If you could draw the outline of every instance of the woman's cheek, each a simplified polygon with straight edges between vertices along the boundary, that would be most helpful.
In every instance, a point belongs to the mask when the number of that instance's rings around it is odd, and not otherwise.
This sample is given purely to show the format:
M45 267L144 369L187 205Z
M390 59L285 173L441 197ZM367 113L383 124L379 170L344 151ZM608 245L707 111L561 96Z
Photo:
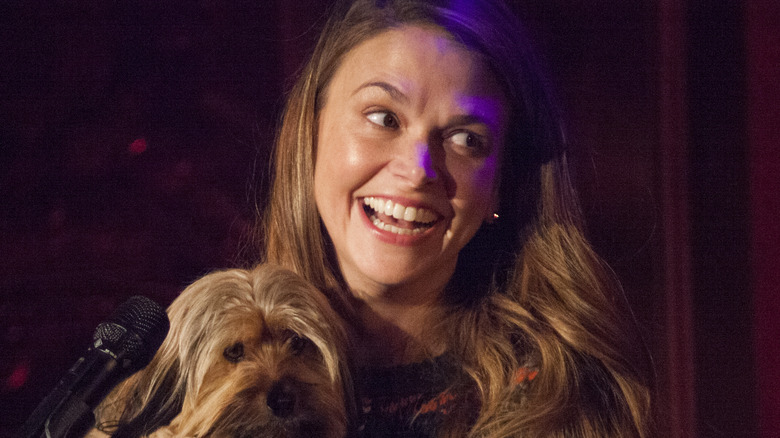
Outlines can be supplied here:
M344 151L344 162L345 166L355 171L359 170L365 172L372 170L381 165L385 151L389 149L388 145L382 140L372 136L353 134L349 139Z
M497 175L497 159L490 157L477 166L463 164L453 167L452 173L457 186L456 197L468 199L474 204L485 203L490 202L491 197L494 193L495 183Z
M498 167L497 159L491 156L487 158L480 169L477 173L476 182L479 187L486 193L492 192L494 184L495 184Z

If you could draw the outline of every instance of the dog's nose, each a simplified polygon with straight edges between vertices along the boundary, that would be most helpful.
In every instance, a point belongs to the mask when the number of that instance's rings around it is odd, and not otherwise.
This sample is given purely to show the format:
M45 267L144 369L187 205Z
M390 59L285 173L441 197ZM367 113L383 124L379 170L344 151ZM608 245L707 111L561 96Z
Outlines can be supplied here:
M294 413L297 397L297 391L295 385L290 382L285 380L281 380L274 383L267 395L267 404L275 416L280 417L287 417Z

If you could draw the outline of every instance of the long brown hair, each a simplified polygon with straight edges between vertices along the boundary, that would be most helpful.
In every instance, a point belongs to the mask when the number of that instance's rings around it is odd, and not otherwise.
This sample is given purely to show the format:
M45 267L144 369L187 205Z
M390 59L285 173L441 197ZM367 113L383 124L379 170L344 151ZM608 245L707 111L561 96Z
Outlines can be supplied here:
M475 425L454 425L451 432L462 436L641 437L650 436L650 392L645 376L649 370L647 353L626 308L618 282L584 238L580 211L568 172L563 124L531 48L512 12L496 1L357 0L336 5L310 60L290 94L277 140L272 190L264 220L265 258L298 272L324 290L347 292L313 199L313 184L318 115L326 96L329 83L345 54L359 43L393 27L404 25L434 25L446 31L452 38L483 58L502 86L511 108L499 183L499 218L494 225L484 225L459 255L457 270L446 289L448 344L478 388L483 405ZM522 366L533 366L540 372L532 384L522 391L512 390L515 371Z

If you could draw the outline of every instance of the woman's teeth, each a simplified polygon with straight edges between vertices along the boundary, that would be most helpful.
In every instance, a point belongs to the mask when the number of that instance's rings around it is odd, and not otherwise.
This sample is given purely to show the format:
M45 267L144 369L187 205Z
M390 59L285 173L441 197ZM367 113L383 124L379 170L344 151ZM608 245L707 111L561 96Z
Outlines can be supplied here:
M413 228L415 229L400 228L390 224L386 224L376 217L372 217L372 221L374 225L378 228L395 234L408 235L415 235L421 233L425 228Z
M401 220L413 226L411 228L407 227L399 227L395 225L386 223L379 218L374 214L369 213L369 217L376 227L397 234L418 234L431 226L431 224L437 220L438 216L435 212L424 208L409 207L392 201L387 199L371 197L365 197L364 204L376 213L391 217L396 220Z
M425 224L433 222L437 219L437 214L430 210L423 208L408 207L398 203L394 203L393 201L380 198L370 197L365 197L363 203L376 212L383 213L396 219L411 222L419 222Z

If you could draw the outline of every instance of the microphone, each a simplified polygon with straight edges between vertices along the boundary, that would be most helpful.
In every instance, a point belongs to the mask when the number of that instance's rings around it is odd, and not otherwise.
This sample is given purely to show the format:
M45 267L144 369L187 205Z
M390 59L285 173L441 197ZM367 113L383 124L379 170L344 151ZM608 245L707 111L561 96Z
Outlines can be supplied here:
M93 335L93 343L82 357L78 359L53 390L38 406L23 425L19 437L24 438L45 438L83 437L95 421L92 411L118 383L148 364L165 338L169 329L169 321L165 310L153 301L143 296L134 296L119 306L111 316L97 327Z

